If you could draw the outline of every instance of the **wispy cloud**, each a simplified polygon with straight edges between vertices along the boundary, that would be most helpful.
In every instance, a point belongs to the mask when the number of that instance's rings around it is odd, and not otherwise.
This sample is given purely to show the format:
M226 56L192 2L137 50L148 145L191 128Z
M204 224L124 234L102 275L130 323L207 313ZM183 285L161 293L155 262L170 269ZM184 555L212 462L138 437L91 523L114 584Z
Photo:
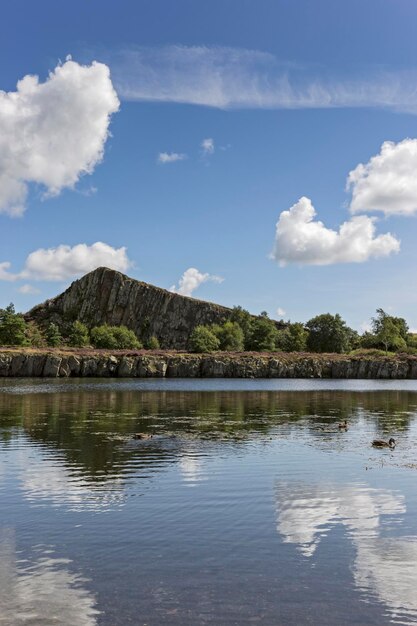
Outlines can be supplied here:
M165 152L161 152L163 153L159 153L157 161L161 164L174 163L172 162L182 161L186 159L187 159L187 155L182 153L178 153L172 152L171 153Z
M201 147L203 156L209 156L213 154L214 154L215 150L214 141L212 138L205 138L201 143Z
M17 289L18 292L22 294L27 295L39 294L40 290L33 286L29 284L25 284L23 285Z
M129 100L185 103L222 108L286 108L378 107L407 112L417 113L417 93L415 86L417 79L417 70L387 70L376 67L354 74L336 75L325 68L317 66L300 66L279 60L272 54L261 51L221 47L195 46L191 47L177 45L156 48L142 47L124 49L105 59L111 67L112 75L119 94L123 98Z

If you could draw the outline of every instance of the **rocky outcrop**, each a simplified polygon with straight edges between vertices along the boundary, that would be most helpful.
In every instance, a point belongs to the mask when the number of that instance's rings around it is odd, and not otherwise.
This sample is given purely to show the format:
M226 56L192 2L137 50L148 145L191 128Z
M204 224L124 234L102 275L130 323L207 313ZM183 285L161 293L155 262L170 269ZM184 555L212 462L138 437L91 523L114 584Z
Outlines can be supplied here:
M204 355L157 353L127 353L109 354L104 351L88 353L64 352L17 352L12 350L0 352L0 377L74 377L203 378L304 378L365 379L417 379L417 357L367 359L359 357L351 357L332 355L303 355L273 354L269 355L245 354L234 355L223 353Z
M106 323L110 325L124 325L135 332L138 337L142 340L155 335L164 349L187 349L190 332L196 325L203 324L223 323L231 315L231 309L215 304L179 295L143 282L132 279L116 271L105 268L98 268L71 284L65 292L35 307L24 316L28 321L32 320L42 326L52 322L56 323L64 333L73 321L77 319L90 327ZM276 326L285 326L278 321Z

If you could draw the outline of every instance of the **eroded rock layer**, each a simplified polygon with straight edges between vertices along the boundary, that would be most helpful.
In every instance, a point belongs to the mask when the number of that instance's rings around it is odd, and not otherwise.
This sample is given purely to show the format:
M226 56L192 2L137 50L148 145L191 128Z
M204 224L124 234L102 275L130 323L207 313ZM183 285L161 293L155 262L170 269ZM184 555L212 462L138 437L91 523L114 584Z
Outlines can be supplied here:
M140 281L134 280L119 272L105 268L98 268L71 284L65 292L33 308L25 317L42 325L54 322L64 331L76 319L86 324L89 328L106 323L110 325L124 325L135 332L138 337L143 340L151 336L156 336L163 348L187 349L190 334L195 325L221 323L230 316L231 310L216 304L182 296Z
M371 379L417 379L417 361L416 357L371 359L330 355L319 356L274 354L269 355L243 354L235 355L220 353L211 355L126 353L110 354L105 352L89 353L42 351L38 353L30 352L5 351L0 353L0 377L96 377L143 378L147 377L162 378L300 378Z

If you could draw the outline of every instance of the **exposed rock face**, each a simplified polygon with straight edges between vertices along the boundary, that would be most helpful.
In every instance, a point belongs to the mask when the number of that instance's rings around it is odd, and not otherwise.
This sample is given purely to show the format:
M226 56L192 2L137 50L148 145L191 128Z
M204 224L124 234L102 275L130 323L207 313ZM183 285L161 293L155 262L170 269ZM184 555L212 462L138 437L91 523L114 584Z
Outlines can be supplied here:
M153 335L157 337L162 348L186 349L190 333L196 325L205 324L222 323L230 316L231 310L216 304L182 296L154 286L130 278L118 272L105 268L99 268L76 281L62 294L35 307L25 315L27 320L33 320L41 325L54 322L63 330L77 319L91 327L106 323L110 325L124 325L135 332L142 340Z
M66 353L31 353L6 351L0 353L0 377L91 377L216 378L316 378L387 379L417 379L417 359L412 357L401 359L371 359L330 356L282 355L273 354L269 356L250 354L233 355L222 353L207 355L173 354L110 354L102 352L88 354Z

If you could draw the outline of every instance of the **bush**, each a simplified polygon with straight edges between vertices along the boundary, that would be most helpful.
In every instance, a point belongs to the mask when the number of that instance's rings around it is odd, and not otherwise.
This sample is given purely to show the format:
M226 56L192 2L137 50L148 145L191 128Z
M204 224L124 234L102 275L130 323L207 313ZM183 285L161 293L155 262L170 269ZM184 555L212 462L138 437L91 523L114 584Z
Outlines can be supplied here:
M26 324L26 331L25 331L27 342L30 346L37 347L45 347L47 344L45 336L41 329L40 329L35 322L31 321Z
M276 348L286 352L304 352L307 348L307 344L308 332L302 323L295 323L287 325L288 327L277 332Z
M51 322L48 327L46 331L46 335L47 345L51 347L57 347L63 343L63 339L60 333L59 328L55 323Z
M252 319L253 319L251 314L240 306L234 306L229 321L237 323L243 331L244 339L244 344L246 350L247 348L247 344L249 341L251 330Z
M145 343L145 348L151 350L156 350L160 349L160 345L159 341L156 336L151 336Z
M271 351L275 349L276 341L278 336L278 332L274 322L269 319L266 315L262 315L252 320L250 332L247 343L246 349L256 351Z
M28 342L26 336L26 323L22 315L15 313L15 309L13 303L12 303L4 309L0 309L0 345L7 346L22 346L27 345Z
M198 353L211 352L219 349L220 345L220 341L219 340L209 327L201 325L195 327L190 336L189 342L191 350Z
M133 331L124 326L120 326L118 327L109 327L111 328L116 341L116 347L119 349L138 349L142 348L142 345Z
M89 332L87 326L79 321L75 321L72 325L69 336L69 345L73 347L84 347L89 345Z
M222 325L213 325L211 329L214 335L218 338L220 349L226 351L244 351L244 334L239 324L236 322L227 321Z
M350 351L356 342L357 333L347 326L339 314L334 315L328 314L318 315L307 322L306 326L309 332L307 343L308 349L313 352L328 352L341 353Z
M110 326L105 324L92 329L90 335L93 346L97 348L114 349L140 349L142 346L138 339L133 331L124 326Z
M92 328L90 335L92 345L96 348L117 349L117 342L112 331L112 327L105 324L100 326Z

